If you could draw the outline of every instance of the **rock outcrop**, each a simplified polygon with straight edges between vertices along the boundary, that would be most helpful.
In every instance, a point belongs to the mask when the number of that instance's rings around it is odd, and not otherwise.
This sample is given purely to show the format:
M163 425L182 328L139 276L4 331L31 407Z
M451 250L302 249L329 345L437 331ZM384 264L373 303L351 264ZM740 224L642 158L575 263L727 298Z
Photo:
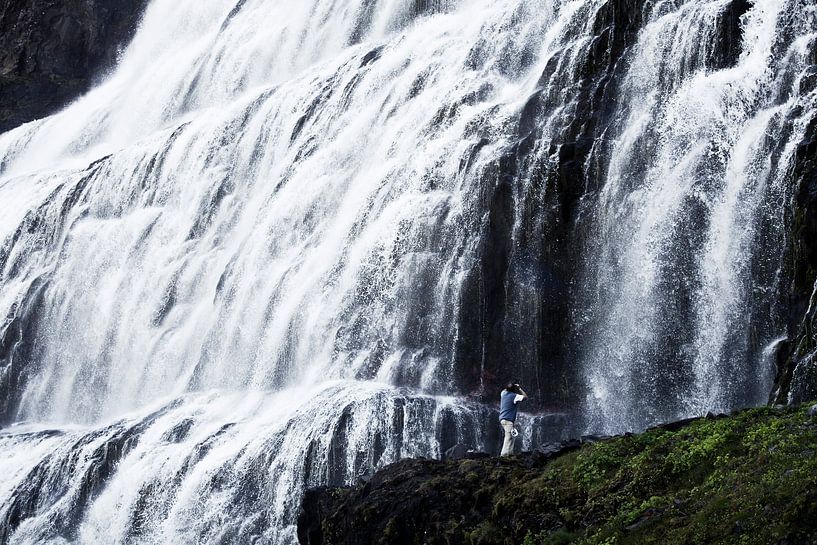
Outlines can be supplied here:
M96 79L114 64L121 50L133 36L148 0L0 0L0 132L4 132L29 121L49 115L89 89Z
M778 403L798 403L817 397L817 116L810 122L806 139L798 146L792 171L793 193L791 208L787 217L790 231L787 254L786 267L789 284L781 305L786 309L788 338L779 354L778 375L772 401ZM817 85L817 71L810 85ZM817 63L817 48L813 62Z
M501 544L606 543L687 543L808 544L817 538L817 419L804 407L752 409L727 417L707 417L651 429L644 434L568 443L547 453L537 452L513 457L446 461L404 460L378 471L369 481L349 488L322 488L306 492L298 525L301 545Z

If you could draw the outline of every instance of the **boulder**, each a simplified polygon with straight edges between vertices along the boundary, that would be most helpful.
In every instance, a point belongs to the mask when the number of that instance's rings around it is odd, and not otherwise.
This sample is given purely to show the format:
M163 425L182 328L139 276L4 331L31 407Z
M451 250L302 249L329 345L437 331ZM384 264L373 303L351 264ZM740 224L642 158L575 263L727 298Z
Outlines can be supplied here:
M478 459L491 457L488 453L478 451L467 445L460 443L458 443L446 450L443 455L442 460Z
M468 452L471 450L469 446L461 443L458 443L446 450L443 455L443 460L457 460L465 458Z

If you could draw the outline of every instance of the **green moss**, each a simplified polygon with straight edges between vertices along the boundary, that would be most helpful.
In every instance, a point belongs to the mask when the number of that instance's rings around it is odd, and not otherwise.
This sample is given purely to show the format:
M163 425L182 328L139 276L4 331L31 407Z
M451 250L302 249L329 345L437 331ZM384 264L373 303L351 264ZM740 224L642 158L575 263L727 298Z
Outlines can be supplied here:
M501 530L492 523L488 521L485 521L466 534L466 543L469 545L491 545L502 542L505 536L503 536ZM451 543L458 543L454 539Z
M560 528L551 532L543 531L536 535L535 535L529 531L526 535L521 545L540 545L544 544L549 545L566 545L574 542L574 541L581 536L564 528Z
M383 533L381 537L380 542L386 544L391 542L396 539L399 535L395 519L389 520L384 529Z
M733 543L738 544L771 543L791 535L801 511L813 508L817 486L817 423L805 415L805 409L778 412L766 408L746 411L729 418L699 420L676 432L654 430L638 436L615 439L583 448L572 465L569 477L573 482L560 484L564 491L572 486L588 495L585 504L565 498L553 501L565 526L563 535L572 535L575 544L632 543ZM549 531L541 531L526 537L530 545L551 543ZM813 519L808 531L817 536L817 519ZM559 479L568 476L559 470Z

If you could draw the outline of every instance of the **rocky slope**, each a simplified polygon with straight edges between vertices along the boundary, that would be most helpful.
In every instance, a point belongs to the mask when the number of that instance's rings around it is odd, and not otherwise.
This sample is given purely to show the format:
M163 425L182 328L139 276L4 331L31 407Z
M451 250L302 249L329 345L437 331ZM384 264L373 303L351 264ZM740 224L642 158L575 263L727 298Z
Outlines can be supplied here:
M658 543L811 544L817 542L817 410L801 408L747 410L728 417L704 418L652 429L643 434L619 437L588 444L570 443L557 454L537 452L506 458L469 459L453 461L405 460L384 468L367 482L351 488L317 489L306 493L299 522L299 538L302 545L435 544L637 544Z
M26 122L49 115L89 89L95 80L114 64L119 53L133 35L147 0L0 0L0 133Z

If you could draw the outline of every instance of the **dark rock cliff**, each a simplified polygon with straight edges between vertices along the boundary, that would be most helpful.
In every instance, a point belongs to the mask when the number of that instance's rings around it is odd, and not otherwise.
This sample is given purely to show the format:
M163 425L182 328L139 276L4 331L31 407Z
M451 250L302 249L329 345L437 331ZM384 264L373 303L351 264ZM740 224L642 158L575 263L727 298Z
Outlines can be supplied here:
M114 64L121 50L133 36L147 0L0 0L0 132L4 132L29 121L47 116L88 90L96 79Z
M817 397L817 292L817 112L812 112L803 139L798 145L788 177L790 181L790 197L785 216L787 236L785 242L786 248L782 271L785 284L780 300L781 314L785 317L786 337L776 352L778 372L770 400L775 403L798 403ZM812 42L806 60L810 65L810 70L800 79L798 92L803 97L817 90L817 42Z
M817 397L817 314L817 116L810 123L806 138L798 147L792 172L793 192L791 207L787 214L790 236L788 244L786 261L784 265L789 283L782 302L787 318L787 338L778 354L778 375L772 401L777 403L800 402ZM817 73L812 84L817 83Z

